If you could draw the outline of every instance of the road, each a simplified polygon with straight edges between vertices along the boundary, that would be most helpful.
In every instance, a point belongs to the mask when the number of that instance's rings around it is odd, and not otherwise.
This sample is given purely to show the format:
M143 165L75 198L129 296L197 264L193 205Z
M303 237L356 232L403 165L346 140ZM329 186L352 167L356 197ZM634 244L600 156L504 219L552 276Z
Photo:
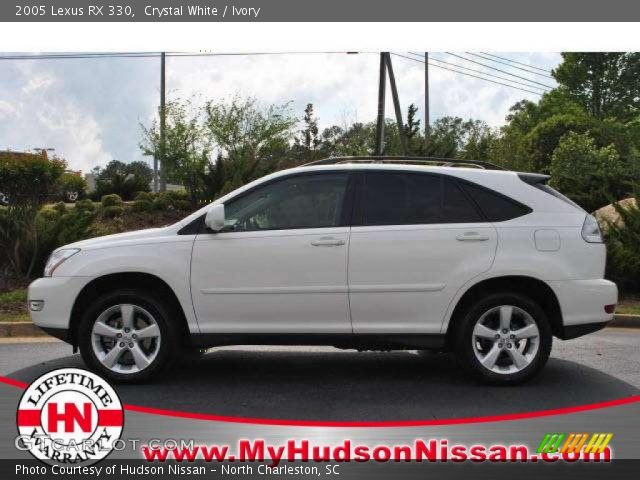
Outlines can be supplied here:
M212 350L201 358L175 368L162 379L145 385L121 385L115 386L124 402L137 405L229 416L342 421L409 420L494 415L574 406L640 394L640 329L623 329L611 328L582 338L565 342L555 340L551 359L541 374L527 384L514 387L498 387L479 384L462 373L452 356L447 354L408 352L354 352L322 347L226 347ZM79 355L70 355L70 346L59 342L9 343L0 341L0 374L28 382L49 369L64 367L84 367Z

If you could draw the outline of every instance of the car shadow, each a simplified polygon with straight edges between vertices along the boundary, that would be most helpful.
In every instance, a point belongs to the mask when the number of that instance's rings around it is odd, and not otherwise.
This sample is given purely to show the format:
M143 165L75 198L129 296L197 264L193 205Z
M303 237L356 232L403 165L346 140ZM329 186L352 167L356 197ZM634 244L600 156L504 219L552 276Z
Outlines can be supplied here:
M139 385L114 385L124 403L157 408L229 416L277 419L341 421L392 421L442 419L510 414L583 405L635 395L640 392L636 387L597 370L574 362L552 358L538 376L523 385L504 387L483 384L465 375L451 354L404 352L369 352L337 351L332 349L290 350L221 349L211 351L200 358L182 362L157 381ZM10 377L29 382L44 372L55 368L74 367L85 368L81 358L75 355L13 372Z

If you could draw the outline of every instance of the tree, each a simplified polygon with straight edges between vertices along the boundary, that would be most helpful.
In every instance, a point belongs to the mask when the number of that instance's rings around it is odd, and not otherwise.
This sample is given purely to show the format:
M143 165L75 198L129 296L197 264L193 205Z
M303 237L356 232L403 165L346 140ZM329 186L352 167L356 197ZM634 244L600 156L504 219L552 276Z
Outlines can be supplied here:
M209 162L210 147L205 135L201 109L194 107L191 101L183 101L177 100L166 105L165 110L165 137L163 169L163 174L166 179L183 185L188 193L193 207L197 204L205 189L205 169ZM145 155L159 155L161 145L159 124L155 119L149 129L142 126L143 138L140 146Z
M87 183L85 179L79 174L71 172L64 172L58 182L58 188L61 200L66 202L71 201L75 201L81 199L86 195Z
M36 219L37 212L50 194L54 193L59 180L66 167L66 161L58 158L49 159L45 152L38 154L30 154L10 152L0 152L0 190L9 198L9 205L0 209L0 265L8 267L12 274L18 277L30 277L35 268L36 256L32 253L40 250Z
M571 53L562 53L563 61L552 73L554 77L573 99L585 108L589 113L597 118L613 117L623 120L633 119L640 111L640 53L635 52L623 53Z
M620 184L619 180L624 168L619 156L613 145L598 148L592 138L587 134L580 134L571 132L562 138L553 154L550 169L552 186L557 188L588 211L593 211L618 199Z
M114 193L126 200L132 200L137 192L142 191L149 191L153 175L152 171L143 161L136 161L128 164L118 160L113 160L104 168L93 169L97 173L96 180L95 195L98 199L105 195Z
M290 113L289 104L279 105L272 105L262 108L254 98L243 99L235 97L229 102L218 102L210 101L206 103L204 125L210 140L221 153L225 161L225 168L227 175L224 191L229 191L259 177L276 170L288 150L293 134L293 129L297 121Z

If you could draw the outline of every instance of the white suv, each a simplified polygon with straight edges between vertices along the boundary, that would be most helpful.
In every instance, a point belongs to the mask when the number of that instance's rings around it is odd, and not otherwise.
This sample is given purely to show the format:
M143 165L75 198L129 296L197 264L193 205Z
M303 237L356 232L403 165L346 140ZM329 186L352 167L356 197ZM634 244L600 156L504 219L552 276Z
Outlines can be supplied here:
M548 176L507 171L486 163L427 159L374 157L330 159L272 174L236 190L171 226L90 239L65 246L52 253L43 276L29 287L29 305L34 322L48 332L80 348L85 364L113 381L138 381L158 375L177 357L200 348L232 344L325 345L363 350L426 349L452 349L469 369L483 379L497 383L515 383L529 378L541 369L550 354L553 336L566 340L601 329L612 319L617 297L616 284L603 279L606 252L595 218L547 185Z

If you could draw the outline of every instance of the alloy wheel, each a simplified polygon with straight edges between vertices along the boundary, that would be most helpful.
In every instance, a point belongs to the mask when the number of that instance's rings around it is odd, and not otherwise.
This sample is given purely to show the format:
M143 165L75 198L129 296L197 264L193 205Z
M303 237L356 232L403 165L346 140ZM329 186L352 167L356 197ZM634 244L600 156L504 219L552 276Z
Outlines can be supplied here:
M108 308L99 315L94 324L91 332L93 352L100 363L111 371L123 374L130 374L140 372L153 363L160 349L161 333L157 320L145 309L135 304L118 304Z
M529 313L518 307L510 305L500 305L490 309L480 316L474 327L472 337L472 346L477 359L484 368L498 374L513 374L521 371L531 364L536 357L540 344L540 332L534 319Z

